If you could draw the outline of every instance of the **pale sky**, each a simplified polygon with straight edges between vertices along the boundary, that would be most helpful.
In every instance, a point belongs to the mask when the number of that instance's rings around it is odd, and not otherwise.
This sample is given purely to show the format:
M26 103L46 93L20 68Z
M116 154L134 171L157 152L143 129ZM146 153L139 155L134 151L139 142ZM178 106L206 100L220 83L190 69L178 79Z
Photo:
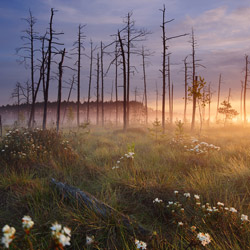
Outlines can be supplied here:
M250 53L250 0L244 0L170 0L166 1L160 0L42 0L0 0L0 28L1 32L0 47L0 106L13 102L10 98L11 93L17 81L22 83L29 80L29 72L23 65L19 65L16 61L18 57L14 50L22 45L20 37L21 33L26 27L26 23L21 19L28 16L29 8L37 19L36 30L42 34L48 26L50 11L52 7L59 11L55 13L54 22L55 30L65 32L61 39L65 47L69 52L77 35L77 28L79 24L86 24L84 31L86 36L85 45L85 53L89 55L89 42L91 38L96 46L102 41L106 44L112 41L111 35L123 27L123 18L128 12L133 11L133 18L136 22L135 26L139 28L143 27L153 32L145 42L138 44L138 47L144 46L155 52L151 59L151 64L147 66L148 88L151 94L149 100L153 105L155 98L155 83L157 82L160 95L162 94L161 75L159 71L162 62L161 53L162 48L161 41L161 14L159 10L165 3L167 19L176 19L167 26L167 35L172 36L190 32L193 26L198 44L197 51L197 59L201 59L205 69L198 69L198 74L205 78L206 82L211 82L212 88L216 95L219 73L223 74L222 99L227 95L229 86L232 88L232 101L239 100L240 81L244 79L243 67L245 62L244 55ZM172 71L172 80L174 84L176 105L182 104L184 78L183 67L183 59L191 53L190 35L170 42L169 49L171 53ZM137 86L139 93L138 99L142 98L143 84L142 79L141 58L132 56L132 64L136 65L138 72L131 78L131 91ZM82 99L87 96L89 62L87 58L83 58L82 79L82 88L81 93ZM110 98L113 75L112 70L105 80L105 87L106 99ZM57 81L52 81L50 99L55 101ZM72 73L66 70L63 79L68 80ZM74 60L67 59L66 64L72 66ZM95 100L95 88L92 92L92 99ZM69 90L64 89L64 97ZM106 63L111 59L107 56ZM76 99L75 91L72 98ZM120 83L123 77L120 76ZM134 95L131 93L132 100ZM120 97L122 93L120 88Z

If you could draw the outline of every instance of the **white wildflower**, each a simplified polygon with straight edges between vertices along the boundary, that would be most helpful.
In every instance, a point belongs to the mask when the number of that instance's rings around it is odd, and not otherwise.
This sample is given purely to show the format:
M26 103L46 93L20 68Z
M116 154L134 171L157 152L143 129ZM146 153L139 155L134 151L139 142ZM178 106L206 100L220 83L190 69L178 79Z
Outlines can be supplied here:
M135 243L138 250L139 249L146 250L147 244L145 242L137 240L138 239L135 239Z
M241 215L241 219L244 223L244 221L248 221L248 216L243 214Z
M194 195L194 198L197 200L201 199L200 198L200 196L198 195Z
M217 205L220 206L224 206L224 203L218 202L217 201Z
M70 243L70 237L65 235L61 233L59 236L59 240L58 238L60 244L62 244L62 246L67 246L68 245L69 247Z
M206 234L199 232L201 233L198 233L197 237L201 242L202 245L205 246L211 242L211 239L209 234L208 233L204 233Z
M22 226L24 229L29 231L33 226L34 225L34 221L32 221L31 217L26 215L26 217L25 215L22 219Z
M235 208L231 207L230 207L229 211L235 213L237 213L237 210Z
M94 242L94 238L95 237L91 236L86 235L86 244L88 245L90 245Z
M163 202L163 200L156 198L153 200L153 203L159 203Z
M178 222L178 226L183 226L185 224L182 222Z
M190 193L184 193L184 195L186 198L190 198L191 197Z

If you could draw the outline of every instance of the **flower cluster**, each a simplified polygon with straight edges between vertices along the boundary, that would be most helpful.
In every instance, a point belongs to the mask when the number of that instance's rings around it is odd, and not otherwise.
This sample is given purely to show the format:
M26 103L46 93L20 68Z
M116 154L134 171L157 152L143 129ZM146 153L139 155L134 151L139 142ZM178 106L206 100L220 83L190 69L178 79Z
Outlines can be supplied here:
M25 129L16 129L14 130L9 130L5 137L3 139L0 144L0 158L5 161L13 163L14 162L25 162L35 160L42 160L43 162L49 158L48 156L53 154L55 156L61 159L75 159L76 155L73 150L70 146L68 141L63 140L62 136L57 134L54 130L48 130L44 131L39 129L36 129L32 131Z
M112 167L112 170L120 168L120 164L122 160L123 161L125 159L134 159L134 157L135 153L131 151L127 152L129 153L124 154L124 156L120 157L120 159L116 161L116 165Z
M55 222L56 223L52 224L51 231L52 229L52 236L56 243L60 246L69 246L70 244L71 230L67 227L63 227L62 229L62 225Z
M162 203L164 201L158 198L155 198L153 201L153 203Z
M135 244L138 250L139 249L146 250L147 246L147 244L145 242L137 240L136 238L135 240Z
M187 151L192 152L196 154L204 154L210 151L219 151L220 149L221 148L212 144L210 144L206 142L201 142L199 143L197 139L193 139L191 142L190 148L188 148L185 144L184 148L185 147Z
M26 233L28 234L30 230L34 225L34 223L31 218L31 217L26 215L26 217L25 215L22 219L22 226Z
M205 246L211 242L211 239L209 234L207 233L203 234L205 233L199 232L201 233L198 233L197 237L199 241L200 241L203 246Z
M10 243L13 241L14 237L16 231L14 227L10 227L9 225L6 225L2 228L3 236L1 241L5 248L9 248Z

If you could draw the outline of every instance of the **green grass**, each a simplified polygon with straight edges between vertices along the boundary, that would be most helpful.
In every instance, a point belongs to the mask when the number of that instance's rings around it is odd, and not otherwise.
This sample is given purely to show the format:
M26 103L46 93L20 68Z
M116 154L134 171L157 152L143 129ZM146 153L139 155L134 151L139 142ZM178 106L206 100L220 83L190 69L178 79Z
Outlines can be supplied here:
M21 225L22 215L30 215L36 224L31 232L34 249L47 249L50 241L50 227L53 222L57 221L72 228L71 246L66 249L136 249L134 242L135 238L145 241L150 249L250 249L250 231L249 222L241 223L240 214L249 214L250 208L250 128L228 128L213 128L205 130L201 134L191 135L187 134L176 137L174 130L166 130L166 136L156 138L153 133L141 128L129 129L126 134L119 130L89 128L91 133L66 131L58 136L54 131L17 131L2 139L0 146L0 226L7 224L14 226L17 230L17 236L13 243L20 249L26 249L27 242L22 242L23 235ZM49 183L52 177L59 181L65 182L88 192L109 205L139 222L154 233L151 237L141 238L128 232L117 217L105 219L100 217L88 209L80 207L76 204L63 199ZM235 207L238 211L237 216L230 212L223 212L208 214L205 210L195 204L193 194L199 194L201 198L201 206L208 202L212 206L217 206L217 202L223 202L228 207ZM186 150L192 147L191 136L201 140L221 147L220 151L212 150L203 154L198 154ZM196 239L196 234L191 231L190 226L197 226L197 232L210 233L212 240L205 248ZM88 247L85 243L86 235L95 235L95 242ZM185 213L175 206L166 207L169 201L179 201ZM124 155L134 147L134 159L127 159ZM163 204L156 204L152 201L157 197L163 200ZM191 199L187 200L182 194L186 192L191 193ZM178 226L179 221L184 222L184 226ZM174 193L175 189L179 191L178 197ZM26 154L19 157L21 151ZM118 169L111 169L118 164Z

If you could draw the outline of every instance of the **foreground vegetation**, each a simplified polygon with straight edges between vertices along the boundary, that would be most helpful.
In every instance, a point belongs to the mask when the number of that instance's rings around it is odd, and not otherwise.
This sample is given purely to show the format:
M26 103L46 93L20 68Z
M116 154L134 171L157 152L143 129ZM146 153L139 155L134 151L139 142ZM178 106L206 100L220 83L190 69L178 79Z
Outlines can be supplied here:
M53 130L42 131L40 130L30 131L19 129L6 130L6 135L0 143L0 226L9 225L16 228L15 238L9 247L15 249L45 249L52 248L63 249L62 245L52 244L51 225L56 222L71 228L70 245L66 244L64 249L135 249L147 247L147 249L250 249L250 228L248 216L250 209L250 191L249 187L250 173L250 129L233 127L206 130L198 136L185 133L181 124L177 124L176 129L168 130L163 137L156 125L151 131L139 128L129 129L126 134L119 130L111 129L102 130L90 128L90 133L83 129L76 131L66 131L58 136ZM51 177L88 192L139 223L152 232L149 236L129 232L118 217L103 218L87 207L83 208L76 202L64 199L50 184ZM23 230L21 221L24 215L30 215L34 223L29 233ZM140 244L135 240L141 240L147 244ZM202 237L208 236L206 242Z

